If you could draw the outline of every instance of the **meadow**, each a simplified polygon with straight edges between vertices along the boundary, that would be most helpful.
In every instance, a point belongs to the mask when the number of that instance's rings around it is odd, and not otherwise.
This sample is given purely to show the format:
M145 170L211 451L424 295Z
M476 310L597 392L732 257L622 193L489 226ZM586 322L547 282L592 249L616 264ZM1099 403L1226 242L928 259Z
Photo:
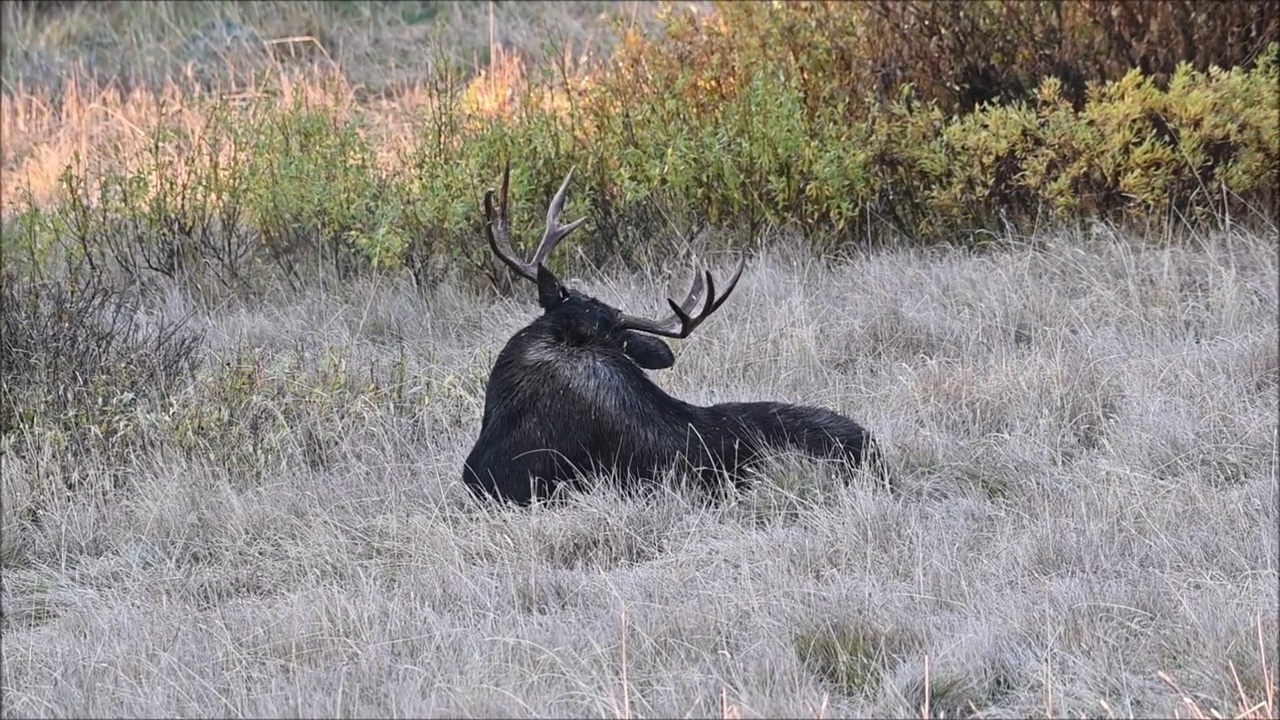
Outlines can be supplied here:
M1169 717L1275 717L1280 526L1280 267L1275 228L1231 224L1156 239L1102 222L1003 234L980 249L887 242L828 255L776 228L708 258L718 278L749 257L734 296L689 339L675 342L676 366L650 375L669 393L693 403L769 399L827 406L860 421L878 437L903 493L892 496L866 482L844 486L804 457L778 457L747 490L717 504L675 482L652 498L627 497L603 486L553 507L513 508L475 501L461 484L461 464L478 433L486 376L502 344L538 312L531 286L500 294L450 275L425 289L401 271L211 300L188 283L157 278L129 304L99 307L85 316L118 334L100 360L120 367L84 396L59 395L52 360L31 365L37 382L5 393L26 412L0 435L0 587L3 717L195 716L528 717ZM126 24L120 8L79 25L6 25L6 51L27 59L6 65L6 90L48 99L55 74L32 58L59 46L51 30L115 28L113 53L159 74L178 71L138 60L150 37L199 18L152 16ZM88 111L37 122L6 114L6 176L49 184L92 127ZM688 280L688 256L639 269L578 263L569 284L634 313L655 315ZM438 11L461 56L490 41L475 30L485 4L443 3ZM597 35L598 2L552 21L584 43ZM319 3L304 3L331 36L361 38ZM503 3L494 27L520 27L518 4ZM93 420L76 425L52 416L60 401ZM540 44L514 33L511 43L534 55Z
M881 436L907 496L833 484L802 464L763 476L752 491L718 508L677 492L650 503L599 490L554 510L475 506L459 483L460 465L477 431L485 376L497 348L535 312L530 297L497 303L445 287L427 299L396 283L355 288L347 295L304 294L282 305L195 310L203 377L177 393L175 405L215 405L226 390L228 365L248 386L236 437L259 454L231 459L213 437L191 448L164 435L128 461L66 455L32 437L4 462L5 715L463 715L467 716L719 714L723 695L746 715L773 716L916 714L927 694L936 713L997 715L1166 715L1181 708L1162 671L1211 708L1236 706L1234 667L1250 699L1268 694L1260 658L1276 658L1276 264L1273 240L1244 234L1205 239L1203 247L1143 251L1107 233L1098 238L1059 237L981 257L943 251L886 251L830 266L808 258L753 258L731 303L680 347L676 368L656 376L665 389L691 401L767 398L826 404L864 422ZM644 276L588 280L584 286L629 308L654 307L667 282ZM90 487L126 475L127 493L52 495L39 487L73 474ZM172 293L152 314L190 312L182 295ZM37 497L42 503L38 524L14 520Z

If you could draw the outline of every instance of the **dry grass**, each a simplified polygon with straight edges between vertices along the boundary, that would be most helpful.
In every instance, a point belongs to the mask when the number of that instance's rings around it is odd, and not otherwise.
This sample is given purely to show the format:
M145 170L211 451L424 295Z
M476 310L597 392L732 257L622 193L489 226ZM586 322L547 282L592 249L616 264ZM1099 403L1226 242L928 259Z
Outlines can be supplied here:
M485 376L500 344L533 315L531 300L492 302L449 286L426 298L388 279L337 296L314 293L269 306L200 308L176 290L155 302L147 317L196 312L205 368L169 405L138 410L143 442L132 453L69 454L41 434L12 437L3 466L4 715L720 716L913 716L1013 716L1274 715L1277 596L1277 262L1274 239L1235 232L1192 247L1145 249L1103 231L1090 238L1059 236L988 255L891 249L830 267L803 256L768 254L752 260L732 301L679 350L676 367L655 377L674 394L697 402L768 397L831 405L879 432L908 491L901 500L867 488L838 489L803 462L780 462L747 494L716 508L683 491L642 502L600 489L558 509L512 510L470 503L458 469L477 432ZM228 436L185 437L173 419L194 407L223 409L228 361L252 366L244 416L233 417ZM627 277L586 287L635 310L656 309L667 279ZM118 491L63 493L63 481L74 476L85 489L123 480ZM363 388L396 386L396 365L407 369L397 400Z
M244 103L266 96L314 96L316 102L360 104L377 110L370 118L387 156L392 158L417 128L406 121L436 97L430 84L448 68L462 83L490 67L491 59L516 58L525 66L538 66L552 55L578 69L607 54L614 43L613 22L651 26L662 6L656 2L546 2L494 3L453 0L442 2L300 2L66 3L66 8L35 13L14 2L3 6L3 76L0 82L0 161L6 178L0 189L0 208L9 213L22 193L30 192L38 203L55 199L57 177L75 158L139 156L160 120L194 130L205 124L203 101L216 96Z
M610 18L643 25L652 23L660 9L660 3L599 1L495 3L460 0L437 2L329 2L305 0L298 2L255 2L65 3L63 8L36 13L15 2L4 7L5 90L55 86L74 71L127 87L163 85L166 80L189 73L213 78L231 68L244 70L255 63L306 64L317 62L338 67L356 83L374 92L414 82L433 61L444 60L483 68L494 45L533 61L540 61L549 48L579 52L607 51L613 41L609 28ZM427 48L440 44L443 54L436 57Z

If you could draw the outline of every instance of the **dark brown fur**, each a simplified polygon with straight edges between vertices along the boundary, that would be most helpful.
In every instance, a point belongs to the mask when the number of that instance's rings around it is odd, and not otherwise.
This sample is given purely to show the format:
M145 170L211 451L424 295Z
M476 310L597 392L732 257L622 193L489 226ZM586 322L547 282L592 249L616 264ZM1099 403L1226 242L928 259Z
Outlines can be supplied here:
M550 271L540 265L536 274L543 315L515 334L500 353L489 377L480 435L466 461L462 479L476 493L523 503L550 496L562 486L580 487L589 474L614 474L625 481L653 479L666 470L688 468L709 487L727 478L739 485L745 482L744 470L769 453L792 448L815 456L842 459L850 469L872 460L882 480L886 476L868 433L854 421L827 409L773 402L727 403L704 407L686 403L663 392L643 371L669 368L675 360L665 341L620 326L620 311L589 296L564 288Z

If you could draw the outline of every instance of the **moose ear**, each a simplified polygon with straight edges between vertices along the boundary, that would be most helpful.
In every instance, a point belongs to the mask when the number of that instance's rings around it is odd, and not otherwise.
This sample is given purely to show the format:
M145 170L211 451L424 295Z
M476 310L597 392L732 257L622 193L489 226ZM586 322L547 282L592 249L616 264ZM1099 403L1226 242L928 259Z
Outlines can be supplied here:
M538 262L537 274L538 300L544 310L549 310L560 304L567 296L567 292L553 273L542 264Z
M674 363L674 356L669 346L659 338L628 332L622 342L622 351L642 368L650 370L660 370L670 368Z

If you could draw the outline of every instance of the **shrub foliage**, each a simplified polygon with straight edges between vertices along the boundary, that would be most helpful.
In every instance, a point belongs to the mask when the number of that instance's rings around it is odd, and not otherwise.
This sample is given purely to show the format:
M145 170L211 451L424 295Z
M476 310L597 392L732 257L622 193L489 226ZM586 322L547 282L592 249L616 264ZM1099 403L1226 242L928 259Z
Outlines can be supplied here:
M263 289L281 278L296 286L322 268L340 279L364 268L406 267L424 285L448 270L486 267L481 197L511 159L513 220L522 237L536 236L542 205L571 166L579 170L566 214L590 216L594 230L579 245L596 261L611 257L644 262L657 250L654 239L711 227L793 226L826 248L888 233L921 242L971 239L979 229L1090 217L1151 223L1251 216L1275 223L1275 179L1280 168L1277 85L1277 11L1271 4L1235 2L1088 2L1073 3L724 3L710 13L668 12L660 37L620 27L621 41L613 56L579 67L532 67L496 51L489 69L468 81L443 61L423 87L431 94L404 147L390 154L378 145L372 110L355 102L340 78L308 93L260 92L252 102L198 97L203 127L162 122L150 129L144 153L99 147L66 168L58 202L8 213L3 250L25 273L44 273L52 260L137 281L156 274L184 279L204 294Z

